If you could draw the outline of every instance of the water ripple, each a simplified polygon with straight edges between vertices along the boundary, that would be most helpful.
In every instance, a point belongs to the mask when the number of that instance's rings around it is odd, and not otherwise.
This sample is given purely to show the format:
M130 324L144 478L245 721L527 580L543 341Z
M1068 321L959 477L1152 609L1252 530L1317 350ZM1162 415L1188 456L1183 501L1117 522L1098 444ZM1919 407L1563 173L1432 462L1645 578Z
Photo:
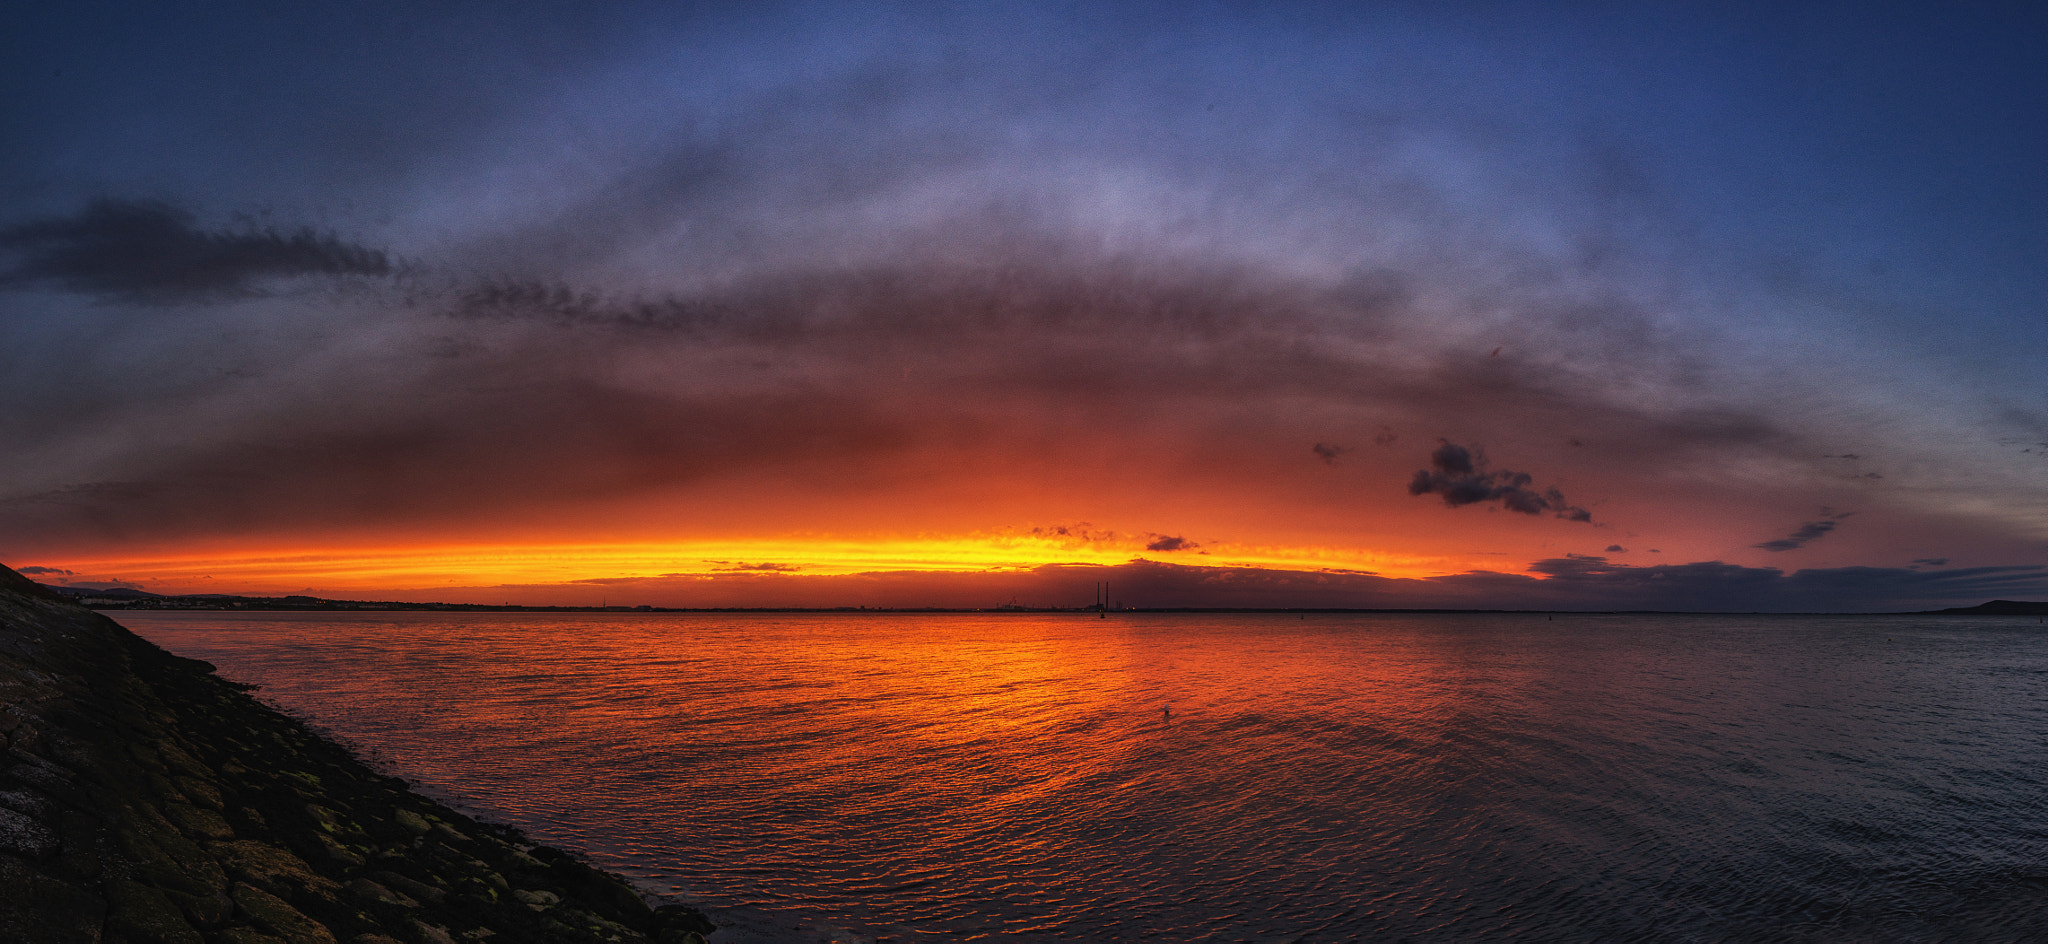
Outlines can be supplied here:
M1110 621L1038 616L129 613L122 620L176 653L206 659L430 789L713 911L734 941L1034 938L1041 941L1654 940L1916 941L2048 939L2048 703L2035 689L2048 667L2048 640L2016 621L1879 618L1396 616L1132 616Z

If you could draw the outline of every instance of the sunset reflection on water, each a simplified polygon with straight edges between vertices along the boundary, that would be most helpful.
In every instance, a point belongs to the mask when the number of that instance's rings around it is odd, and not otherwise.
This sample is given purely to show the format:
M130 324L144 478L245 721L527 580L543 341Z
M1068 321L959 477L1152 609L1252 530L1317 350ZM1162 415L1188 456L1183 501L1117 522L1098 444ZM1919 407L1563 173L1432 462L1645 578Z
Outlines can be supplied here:
M1448 941L1488 935L1564 940L1679 930L1722 938L1804 927L1825 936L1894 926L1907 906L1928 933L2015 930L2039 912L2000 911L2029 861L2048 864L2046 748L2035 736L2048 712L2022 691L2048 666L2048 643L1989 624L1798 618L1474 615L978 614L134 614L122 620L175 652L209 660L436 793L712 909L730 940L876 939L1033 933L1048 941L1346 939L1382 933ZM1845 845L1838 823L1887 823L1882 837Z

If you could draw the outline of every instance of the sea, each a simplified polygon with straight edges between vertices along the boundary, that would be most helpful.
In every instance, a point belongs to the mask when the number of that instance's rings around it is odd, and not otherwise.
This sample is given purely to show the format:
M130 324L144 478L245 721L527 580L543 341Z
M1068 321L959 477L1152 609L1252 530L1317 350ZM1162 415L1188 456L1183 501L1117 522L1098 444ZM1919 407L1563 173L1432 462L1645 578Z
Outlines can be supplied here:
M722 927L713 942L1980 941L2048 941L2048 627L2033 617L1488 614L123 612L108 614L171 652L203 660L431 795L626 875L651 894L704 908Z

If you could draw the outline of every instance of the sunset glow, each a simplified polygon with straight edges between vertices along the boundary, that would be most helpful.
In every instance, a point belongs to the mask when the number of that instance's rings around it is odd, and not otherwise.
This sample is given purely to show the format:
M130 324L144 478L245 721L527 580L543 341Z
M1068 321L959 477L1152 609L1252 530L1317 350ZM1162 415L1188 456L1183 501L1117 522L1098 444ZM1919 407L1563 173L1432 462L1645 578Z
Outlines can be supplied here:
M1148 604L1866 610L2048 594L2048 292L2040 147L2041 70L1995 16L1889 26L1854 17L1780 23L1746 15L1227 7L783 8L759 13L633 4L573 16L543 8L406 13L403 30L323 9L232 17L144 7L103 23L53 15L10 38L14 140L0 231L0 559L54 585L137 590L550 603L618 595L646 605L995 605L1013 598L1086 603L1090 567ZM1902 57L1922 36L1949 34L1968 57Z
M1119 542L1080 544L1022 535L978 535L952 539L794 537L778 540L612 545L397 547L257 551L127 559L69 560L72 567L182 593L232 592L281 595L316 591L348 598L372 598L395 588L415 591L604 582L624 583L663 578L721 579L752 574L779 574L821 577L878 572L1002 572L1053 564L1115 566L1146 555L1144 545ZM1478 568L1442 560L1411 560L1332 549L1243 548L1203 556L1201 564L1209 567L1364 570L1393 577L1423 577Z

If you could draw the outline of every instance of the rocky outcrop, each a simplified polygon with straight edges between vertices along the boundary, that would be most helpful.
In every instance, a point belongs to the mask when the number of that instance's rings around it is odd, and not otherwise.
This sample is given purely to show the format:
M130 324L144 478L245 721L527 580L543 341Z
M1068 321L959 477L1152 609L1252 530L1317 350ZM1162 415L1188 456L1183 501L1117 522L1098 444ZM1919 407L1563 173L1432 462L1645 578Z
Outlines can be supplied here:
M480 823L411 792L403 781L372 772L341 748L252 698L205 663L172 656L100 615L67 602L0 566L0 941L328 944L699 941L712 925L700 913L676 905L651 910L625 882L500 826Z

